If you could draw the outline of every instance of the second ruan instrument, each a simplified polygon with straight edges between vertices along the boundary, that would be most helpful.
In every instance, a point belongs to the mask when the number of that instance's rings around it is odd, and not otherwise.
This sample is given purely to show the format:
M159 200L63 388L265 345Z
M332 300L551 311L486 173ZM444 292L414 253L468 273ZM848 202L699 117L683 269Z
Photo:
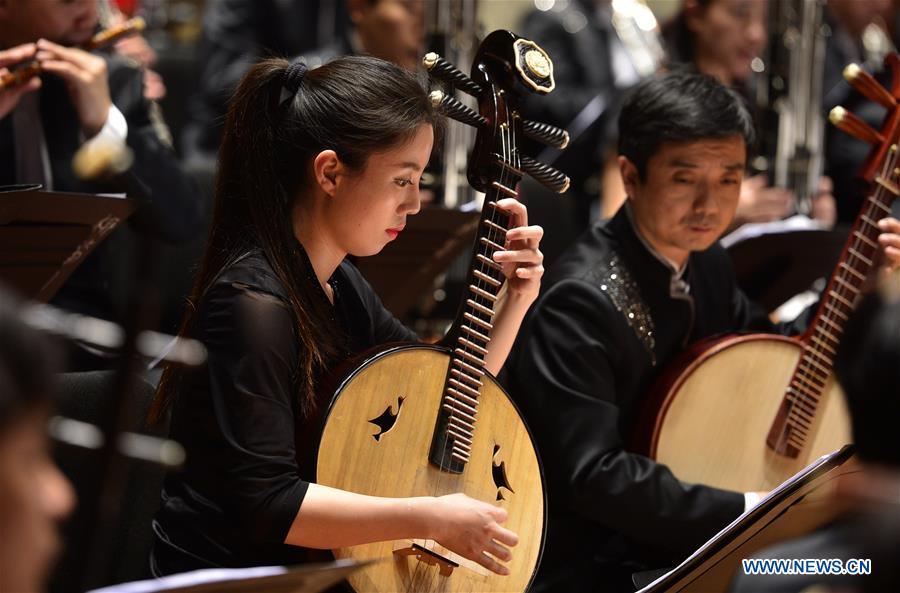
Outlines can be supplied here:
M475 57L471 78L435 54L426 55L425 65L432 76L478 99L477 113L452 96L451 92L433 91L431 101L448 116L478 128L467 174L471 185L486 194L468 276L468 290L444 347L416 344L396 345L367 356L342 379L328 411L317 453L317 483L363 494L388 497L437 496L458 492L505 508L509 516L503 526L519 534L507 576L498 575L430 540L388 541L333 550L337 558L386 559L353 574L347 579L355 591L384 593L405 591L506 593L526 591L533 578L543 546L546 517L545 488L538 456L528 429L511 399L484 367L490 340L494 307L505 278L492 254L504 249L510 216L496 205L504 197L517 195L517 184L526 172L559 192L568 187L567 176L520 153L518 139L523 135L562 147L567 141L567 133L551 126L521 119L517 110L518 97L525 91L547 93L553 89L552 65L547 55L535 44L505 31L495 31L484 40Z
M80 48L86 51L91 51L106 47L127 36L143 31L146 25L144 19L140 17L135 17L119 25L99 32ZM22 85L41 73L41 67L37 61L32 60L19 65L7 74L0 76L0 92Z
M879 252L877 221L891 214L891 205L900 193L897 144L900 133L900 58L894 53L885 60L894 75L890 92L856 65L847 66L845 77L858 91L887 109L887 115L879 131L839 107L829 117L838 128L874 145L860 176L873 188L858 215L808 330L799 339L767 334L738 335L704 341L691 348L665 372L649 396L634 441L634 449L670 467L679 480L745 492L772 489L822 455L838 449L851 442L849 415L840 389L833 376L834 359L846 324L873 269Z

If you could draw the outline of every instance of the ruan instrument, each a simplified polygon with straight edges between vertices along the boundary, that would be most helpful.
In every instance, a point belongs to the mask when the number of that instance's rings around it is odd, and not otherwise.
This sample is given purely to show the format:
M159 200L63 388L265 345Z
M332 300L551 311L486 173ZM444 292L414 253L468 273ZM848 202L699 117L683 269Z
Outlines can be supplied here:
M92 51L106 47L127 36L143 31L146 25L144 19L140 17L135 17L116 26L97 33L86 43L80 47L86 51ZM41 66L37 61L31 60L20 65L10 72L0 77L0 92L22 85L41 73Z
M516 186L525 172L558 191L567 189L568 177L520 153L517 140L524 135L562 147L568 134L554 126L522 120L516 108L522 91L546 93L553 89L552 64L545 52L534 43L505 31L495 31L484 40L475 57L470 78L433 52L423 60L431 75L478 99L479 111L473 110L447 92L435 90L431 101L448 116L477 128L474 151L468 165L468 179L476 189L486 194L468 278L468 292L443 347L418 344L395 345L367 356L342 378L328 411L317 453L317 483L354 492L385 497L438 496L457 492L504 507L509 512L505 526L520 535L506 576L497 575L429 540L388 541L333 550L337 558L387 559L348 577L356 592L438 591L525 592L533 578L543 546L546 517L545 492L541 467L529 430L511 399L485 369L495 305L505 278L492 254L505 247L510 215L496 206L499 199L517 196Z
M770 490L820 456L851 442L849 419L842 394L832 374L834 359L846 323L875 264L879 252L877 220L891 214L891 204L898 194L898 135L900 131L900 58L894 53L885 60L893 72L892 90L883 89L869 74L852 64L844 72L849 83L865 96L887 108L887 115L879 131L838 106L829 117L838 128L874 145L860 175L872 188L856 219L836 267L828 283L809 329L799 338L762 334L723 337L700 342L672 365L649 396L635 440L635 449L670 467L680 480L740 491Z

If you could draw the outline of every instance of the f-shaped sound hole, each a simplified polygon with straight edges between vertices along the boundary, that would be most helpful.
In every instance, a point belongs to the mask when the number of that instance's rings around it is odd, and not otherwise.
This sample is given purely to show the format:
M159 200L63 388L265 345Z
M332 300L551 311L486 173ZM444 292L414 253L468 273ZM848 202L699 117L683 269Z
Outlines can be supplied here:
M380 438L394 427L398 418L405 398L399 395L395 412L393 405L387 406L383 413L377 417L367 422L374 424L379 428L379 432L372 435L376 441L380 441Z
M506 500L501 489L505 489L512 493L515 493L508 480L505 461L497 462L497 455L500 449L499 445L495 444L494 446L492 464L492 475L497 491L496 500Z

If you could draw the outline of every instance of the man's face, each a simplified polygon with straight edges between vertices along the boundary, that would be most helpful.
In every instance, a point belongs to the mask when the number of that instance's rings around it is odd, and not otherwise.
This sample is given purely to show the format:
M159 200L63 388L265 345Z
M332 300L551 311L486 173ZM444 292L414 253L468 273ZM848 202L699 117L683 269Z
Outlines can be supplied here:
M0 0L0 18L7 26L3 28L16 38L3 40L7 46L36 41L42 37L63 45L80 45L91 39L97 24L97 0Z
M20 591L37 592L43 590L44 582L60 547L56 524L70 513L74 504L74 493L69 483L56 467L49 453L46 432L46 415L41 411L35 411L12 423L0 432L0 535L0 591Z
M646 239L658 252L681 265L692 251L701 251L711 246L731 223L737 205L746 162L746 147L742 137L735 136L727 139L707 139L683 143L664 143L659 150L647 163L645 180L641 181L636 168L626 157L619 156L620 169L638 228Z
M415 70L421 55L424 42L424 22L425 0L378 0L372 4L369 0L351 0L351 18L359 33L365 51L374 56L394 63L409 70Z

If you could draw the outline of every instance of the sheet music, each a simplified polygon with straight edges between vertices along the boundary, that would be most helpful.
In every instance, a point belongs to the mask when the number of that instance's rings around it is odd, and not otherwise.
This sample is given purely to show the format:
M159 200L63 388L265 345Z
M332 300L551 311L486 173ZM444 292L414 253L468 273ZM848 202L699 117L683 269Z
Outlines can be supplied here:
M779 497L785 492L804 480L812 473L838 455L843 450L837 450L819 458L771 491L753 507L745 511L710 539L672 570L662 575L636 593L644 593L654 587L659 582L666 578L673 572L703 553L714 544L725 534L737 526L749 514L761 505L774 498Z
M783 233L795 231L826 230L826 228L822 223L807 216L798 214L782 220L762 223L747 223L720 239L720 243L727 249L739 242L768 234Z
M124 583L94 590L87 593L152 593L161 592L173 589L211 583L263 577L287 573L288 568L282 566L257 567L236 569L204 569L153 579Z

